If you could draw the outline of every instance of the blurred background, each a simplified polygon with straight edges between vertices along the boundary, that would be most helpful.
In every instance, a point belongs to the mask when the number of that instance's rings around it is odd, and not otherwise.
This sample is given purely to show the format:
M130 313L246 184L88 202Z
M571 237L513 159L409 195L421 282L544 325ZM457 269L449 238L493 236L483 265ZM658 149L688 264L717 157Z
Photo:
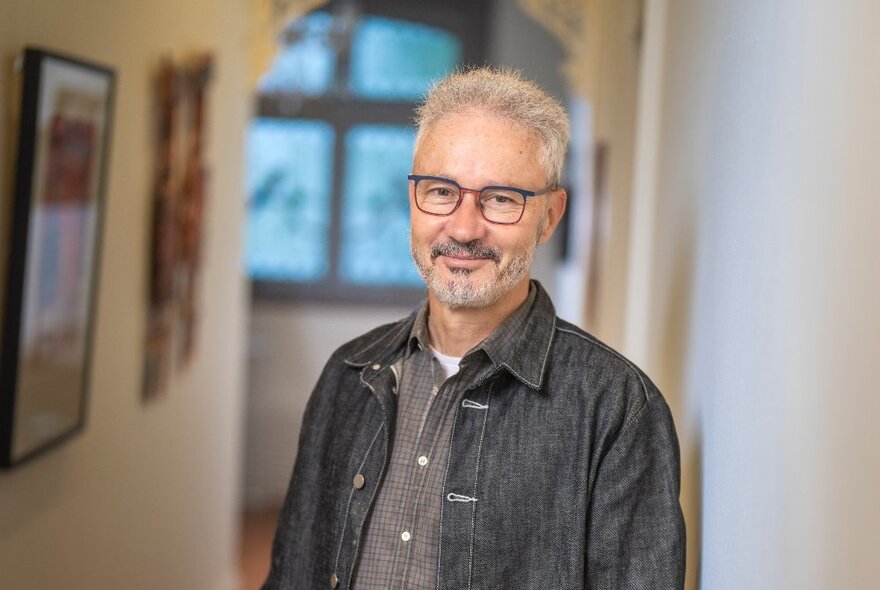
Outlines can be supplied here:
M875 559L880 547L880 389L874 377L880 345L880 197L880 40L875 33L880 7L874 0L370 0L132 0L0 0L0 139L1 235L5 248L16 153L13 57L28 44L107 64L117 75L86 427L67 443L0 475L0 588L19 589L255 589L264 576L275 515L289 481L303 407L325 360L338 345L372 327L408 314L424 290L408 259L406 182L412 146L411 112L432 80L460 65L485 63L520 68L568 106L574 127L565 180L571 199L565 227L537 256L535 275L551 292L559 312L630 357L656 381L673 409L681 445L682 501L688 527L688 589L876 589ZM155 169L155 73L162 56L211 52L204 159L209 175L199 271L197 346L187 365L171 372L162 393L145 400L142 389L148 316Z

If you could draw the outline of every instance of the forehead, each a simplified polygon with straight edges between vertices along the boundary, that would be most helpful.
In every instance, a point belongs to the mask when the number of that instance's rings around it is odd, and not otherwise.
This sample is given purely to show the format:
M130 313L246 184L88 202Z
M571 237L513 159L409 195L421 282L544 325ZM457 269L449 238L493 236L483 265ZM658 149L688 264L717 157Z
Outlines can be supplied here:
M539 157L540 141L536 133L510 120L493 114L477 111L469 111L445 116L435 121L423 132L415 152L413 170L417 173L451 177L465 185L469 183L519 183L528 186L542 184L544 176Z

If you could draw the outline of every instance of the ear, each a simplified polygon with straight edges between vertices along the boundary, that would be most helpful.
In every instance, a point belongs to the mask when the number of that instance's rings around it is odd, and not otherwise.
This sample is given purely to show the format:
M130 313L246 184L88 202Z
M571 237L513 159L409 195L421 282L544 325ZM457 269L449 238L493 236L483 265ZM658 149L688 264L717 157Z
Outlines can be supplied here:
M567 199L567 194L564 189L560 188L548 194L548 199L544 222L538 237L538 244L544 244L552 237L562 218L566 209Z

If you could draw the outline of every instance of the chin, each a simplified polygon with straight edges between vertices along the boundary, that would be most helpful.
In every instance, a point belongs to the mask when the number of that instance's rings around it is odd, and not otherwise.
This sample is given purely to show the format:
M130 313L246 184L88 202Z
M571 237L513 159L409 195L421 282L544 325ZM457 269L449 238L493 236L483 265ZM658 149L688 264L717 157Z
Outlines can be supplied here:
M462 269L450 270L441 277L436 268L432 268L425 278L428 285L437 300L451 308L460 309L476 309L489 307L496 303L510 293L523 278L506 276L502 273L495 273L490 277L480 278L474 275L478 273Z
M488 289L483 285L476 286L472 285L464 285L457 282L446 281L441 283L436 282L430 285L431 290L436 298L447 307L458 309L478 309L490 306L500 299L501 294L492 292L492 289Z

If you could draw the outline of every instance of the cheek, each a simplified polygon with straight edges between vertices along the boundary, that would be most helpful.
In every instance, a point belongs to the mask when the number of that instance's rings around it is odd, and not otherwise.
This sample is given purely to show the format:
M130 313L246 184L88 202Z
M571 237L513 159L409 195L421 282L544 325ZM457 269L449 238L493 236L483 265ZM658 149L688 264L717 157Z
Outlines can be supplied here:
M443 232L443 226L444 218L428 216L418 211L411 212L411 221L410 228L412 240L418 243L430 243L439 239Z
M507 239L497 242L497 244L508 258L512 255L517 255L527 250L535 247L538 241L538 235L537 228L531 227L527 228L523 227L516 235L506 236Z

